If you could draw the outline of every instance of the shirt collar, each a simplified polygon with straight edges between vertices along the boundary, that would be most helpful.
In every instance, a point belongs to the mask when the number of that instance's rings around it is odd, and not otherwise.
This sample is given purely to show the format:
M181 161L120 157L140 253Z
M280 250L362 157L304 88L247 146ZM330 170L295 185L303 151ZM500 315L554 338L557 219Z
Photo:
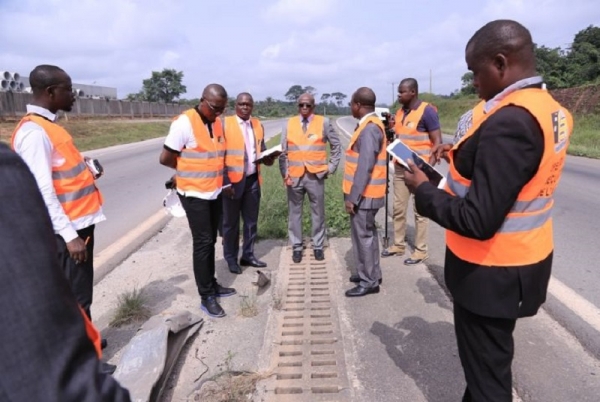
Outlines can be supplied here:
M48 110L48 109L38 106L29 104L26 105L27 113L32 113L40 115L49 120L53 122L56 121L56 115Z
M507 87L502 91L484 104L484 113L488 113L492 109L501 101L505 98L510 94L516 91L529 86L541 84L543 80L541 76L535 76L520 80Z
M247 121L247 122L251 124L252 115L248 120L244 120L240 118L240 117L236 115L237 120L240 125Z
M369 113L365 115L360 119L358 123L359 125L363 123L367 118L373 115L377 115L376 114L375 112L370 112L372 113Z
M309 123L312 122L314 115L315 114L311 114L307 119ZM299 115L301 123L303 121L304 117L301 115Z

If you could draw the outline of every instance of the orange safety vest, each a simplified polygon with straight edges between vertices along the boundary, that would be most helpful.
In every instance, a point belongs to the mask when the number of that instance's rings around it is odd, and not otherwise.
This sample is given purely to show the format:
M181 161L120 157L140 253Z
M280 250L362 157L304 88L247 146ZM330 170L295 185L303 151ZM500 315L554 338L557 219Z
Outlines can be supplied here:
M467 133L453 148L449 153L450 165L446 186L446 191L456 196L463 198L467 195L471 181L461 176L456 169L454 163L456 151L462 142L469 138L491 115L504 106L513 105L527 109L538 121L544 136L544 151L537 173L521 190L516 201L497 233L490 240L479 240L468 238L450 230L446 231L447 246L457 256L465 261L485 266L520 266L534 264L546 258L553 251L553 234L551 213L553 205L553 194L560 178L565 161L568 144L573 127L573 120L571 114L550 96L548 92L541 89L532 88L519 90L508 95L471 127ZM502 174L500 166L497 174Z
M13 151L15 147L15 136L19 128L26 122L34 122L42 127L55 149L66 160L62 166L52 167L52 173L53 185L58 199L68 217L72 221L85 216L93 214L99 211L103 202L102 196L95 184L94 178L87 166L82 155L77 149L70 134L61 126L43 117L33 114L28 114L22 119L13 133L11 140Z
M93 344L97 354L98 358L100 359L102 358L101 337L100 333L90 320L85 312L79 304L78 306L84 319L85 328L87 336Z
M184 192L190 191L203 192L212 192L222 188L223 178L225 147L225 141L221 119L217 119L212 124L213 138L211 138L209 131L195 109L190 109L182 113L189 118L197 146L194 148L189 148L183 149L177 159L176 176L177 189Z
M352 147L357 140L359 135L369 122L378 125L385 139L385 129L381 120L376 115L371 115L364 120L357 128L354 132L346 152L344 174L343 183L342 185L344 194L350 194L353 181L357 168L359 153L353 150ZM368 183L362 194L363 197L374 198L384 198L386 189L386 165L387 161L386 144L383 140L382 145L377 157L377 160Z
M472 109L472 123L475 124L485 115L484 111L484 107L486 103L486 101L482 100Z
M421 156L427 156L431 153L432 143L427 132L421 132L417 130L418 124L422 118L426 107L430 104L422 101L416 110L411 110L405 117L404 112L401 107L396 113L394 129L396 133L396 138L401 140L416 153Z
M288 120L287 129L288 165L288 174L292 177L300 178L306 170L311 173L316 174L324 172L328 170L326 144L323 131L324 117L319 115L313 115L312 121L308 125L306 133L303 132L300 116L293 117Z
M241 181L245 170L245 143L244 136L239 124L237 116L225 116L224 123L224 133L226 145L225 160L225 165L227 169L228 176L231 183L237 183ZM255 139L255 156L257 157L260 152L264 137L263 127L258 119L254 118L250 118L251 123ZM260 174L260 164L256 164L257 171L259 179L259 184L262 184L262 178Z

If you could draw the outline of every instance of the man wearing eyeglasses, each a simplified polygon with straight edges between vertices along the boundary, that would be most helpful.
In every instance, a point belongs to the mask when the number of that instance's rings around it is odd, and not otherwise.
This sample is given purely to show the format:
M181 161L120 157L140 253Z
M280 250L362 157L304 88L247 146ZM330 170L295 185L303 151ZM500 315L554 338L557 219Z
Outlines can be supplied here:
M257 226L260 203L262 178L260 168L262 163L268 166L273 165L273 158L265 157L261 163L255 163L259 154L266 149L264 138L264 128L258 119L252 116L252 112L254 103L251 94L243 92L237 95L235 107L236 115L228 116L224 119L224 131L226 142L226 149L224 182L232 185L227 189L227 193L223 198L223 241L224 257L231 273L242 274L241 266L251 266L257 268L267 267L266 263L257 259L254 253L254 245L257 235ZM240 221L240 215L243 220L243 237L242 254L238 265Z
M218 118L225 110L227 103L227 92L220 84L210 84L204 89L199 105L186 111L172 123L160 157L160 164L176 169L176 188L187 217L193 240L193 268L195 280L201 299L201 309L211 317L222 317L226 315L216 298L236 295L235 289L223 287L217 282L215 274L215 246L222 209L221 195L223 183L225 144L222 122Z
M103 198L95 183L96 176L87 167L86 160L75 147L72 138L66 130L56 123L58 110L70 112L75 101L71 79L67 73L59 67L50 65L39 65L32 70L29 79L33 94L33 100L27 107L27 115L21 120L12 136L11 143L13 149L26 163L34 176L50 215L57 242L59 263L78 302L91 321L90 311L93 295L93 257L95 224L106 220L102 207ZM113 373L116 367L105 363L102 368L107 372Z
M314 113L315 102L313 94L305 93L298 98L299 115L288 119L282 130L281 138L282 152L279 159L281 174L287 187L288 203L288 230L290 242L293 248L293 263L300 263L303 257L302 230L302 207L305 194L308 194L310 205L312 221L312 243L314 258L318 261L324 260L323 248L325 237L325 194L324 181L328 175L335 173L341 157L341 144L337 133L332 126L329 119ZM327 142L330 147L330 156L327 162Z

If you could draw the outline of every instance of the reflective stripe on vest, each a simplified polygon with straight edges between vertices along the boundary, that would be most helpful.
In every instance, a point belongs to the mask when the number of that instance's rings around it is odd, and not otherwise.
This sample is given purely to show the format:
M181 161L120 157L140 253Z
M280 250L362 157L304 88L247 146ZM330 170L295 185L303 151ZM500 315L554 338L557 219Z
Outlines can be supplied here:
M225 153L225 141L221 119L217 119L212 124L213 138L211 138L209 131L195 109L189 109L183 113L190 120L193 132L196 142L196 148L183 150L177 160L177 189L184 192L190 191L199 192L212 192L216 191L222 187Z
M227 168L227 173L231 183L237 183L241 181L245 170L245 158L246 152L244 135L240 126L237 116L227 116L224 120L224 134L226 143L225 164ZM258 157L264 140L264 133L263 128L259 120L255 118L250 118L255 141L255 159ZM256 164L256 170L259 180L259 184L262 184L262 178L260 172L260 164Z
M22 119L13 133L11 142L14 151L15 135L23 123L30 121L42 127L56 151L66 160L62 166L52 167L53 186L58 199L66 214L71 221L97 213L100 209L103 202L102 195L95 185L95 181L85 162L83 157L74 145L72 138L64 128L57 124L37 115L29 114Z
M306 133L303 132L301 120L300 116L296 116L289 119L287 125L288 174L292 177L301 177L306 170L311 173L316 174L326 172L328 168L327 161L327 153L323 130L324 122L324 117L319 115L313 115L312 120L308 125Z
M544 150L541 162L535 175L520 191L515 202L497 233L489 240L478 240L462 236L447 229L446 234L447 245L453 253L463 260L485 266L522 266L536 263L546 258L553 251L552 224L553 194L559 181L566 156L566 152L573 125L571 114L551 97L546 91L534 88L518 90L508 95L491 110L477 119L474 114L474 124L460 141L449 151L450 165L445 191L462 198L468 197L471 181L461 176L455 168L455 155L462 142L468 140L489 117L504 106L513 105L527 109L538 121L544 136Z
M396 137L401 140L416 153L421 156L427 156L430 154L432 146L433 145L428 134L417 130L418 125L422 118L426 108L429 104L426 102L421 101L420 105L414 110L410 110L408 114L404 116L404 111L401 109L398 110L395 117L395 124L394 129L396 133Z
M345 160L344 174L342 186L343 192L348 195L351 191L353 180L357 170L359 153L352 149L360 134L369 123L373 123L379 127L382 133L382 138L385 139L384 126L381 120L375 115L371 115L364 120L357 128L354 132L346 151ZM372 172L368 183L365 189L361 195L368 198L383 198L385 194L387 178L386 173L387 156L386 149L386 143L382 139L382 146L377 156L377 160Z

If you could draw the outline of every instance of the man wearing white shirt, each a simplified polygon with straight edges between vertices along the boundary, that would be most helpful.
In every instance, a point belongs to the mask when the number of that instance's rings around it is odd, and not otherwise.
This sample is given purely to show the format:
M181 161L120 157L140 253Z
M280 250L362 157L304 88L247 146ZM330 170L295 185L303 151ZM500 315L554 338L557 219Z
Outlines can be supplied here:
M224 185L231 184L223 198L223 235L224 257L231 273L242 274L241 266L266 267L266 263L258 260L254 254L254 245L257 235L257 225L261 194L261 185L260 164L255 163L260 152L264 151L266 147L264 140L264 129L259 120L251 116L253 108L253 97L248 93L240 93L236 99L236 115L225 117L224 122L224 130L227 148L225 162ZM243 220L243 242L241 259L238 266L240 214ZM274 159L266 157L263 161L264 165L272 166Z
M74 147L71 136L56 123L56 114L59 110L70 111L75 101L70 77L61 69L55 66L41 65L32 70L29 78L33 93L32 104L27 105L27 114L13 134L12 147L25 161L33 174L49 212L58 243L60 263L75 294L78 301L89 317L92 302L93 282L93 253L95 224L106 220L102 208L102 197L93 183L93 176L86 166L84 157ZM64 170L70 164L74 165L72 169Z
M236 293L235 289L223 287L217 282L215 274L215 246L222 209L221 193L223 189L223 182L225 147L222 123L218 118L224 111L227 104L227 92L220 84L210 84L204 89L199 105L184 112L172 123L160 157L160 164L176 169L176 189L187 217L193 240L193 268L195 280L201 299L201 309L212 317L222 317L226 315L216 298L231 296Z

